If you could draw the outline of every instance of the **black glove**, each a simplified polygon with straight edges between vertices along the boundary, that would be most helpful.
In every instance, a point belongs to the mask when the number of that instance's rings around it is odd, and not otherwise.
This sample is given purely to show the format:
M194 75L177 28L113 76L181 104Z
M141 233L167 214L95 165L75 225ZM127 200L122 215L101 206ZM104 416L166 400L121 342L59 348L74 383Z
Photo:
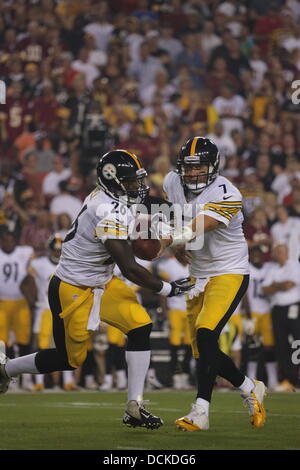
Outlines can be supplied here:
M176 296L185 294L186 293L193 288L195 284L189 284L190 280L190 278L184 278L172 282L170 283L172 287L172 289L168 297Z

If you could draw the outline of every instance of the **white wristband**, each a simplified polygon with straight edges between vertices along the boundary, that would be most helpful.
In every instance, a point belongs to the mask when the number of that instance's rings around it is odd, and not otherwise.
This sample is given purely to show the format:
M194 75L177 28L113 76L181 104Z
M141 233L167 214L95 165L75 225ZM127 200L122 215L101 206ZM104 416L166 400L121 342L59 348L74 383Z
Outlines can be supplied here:
M170 283L162 281L163 283L163 285L160 291L156 292L159 294L164 296L168 296L170 293L172 289L172 287Z
M169 246L172 247L179 245L183 245L188 242L193 238L193 232L190 226L184 226L182 230L183 231L174 231L172 235L172 240L173 238L172 244Z

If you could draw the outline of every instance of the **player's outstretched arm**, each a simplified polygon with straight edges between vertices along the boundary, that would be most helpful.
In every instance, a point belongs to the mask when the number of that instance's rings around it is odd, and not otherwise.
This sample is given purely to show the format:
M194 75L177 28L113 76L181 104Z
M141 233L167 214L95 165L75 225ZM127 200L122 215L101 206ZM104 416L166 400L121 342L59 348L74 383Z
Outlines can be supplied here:
M194 286L189 284L187 279L175 281L171 283L165 282L155 278L148 270L136 262L131 246L124 240L108 239L105 243L106 248L120 269L123 275L132 282L144 288L149 289L159 294L166 296L182 295L191 289Z
M146 269L142 266L136 262L132 249L128 242L125 240L108 239L105 243L105 247L109 252L116 263L120 269L124 277L125 277L132 282L144 288L154 290L152 291L156 292L160 291L162 287L162 281L158 280Z
M158 253L157 257L161 256L162 252L169 247L175 247L184 245L192 240L196 237L203 234L213 230L217 228L220 224L220 222L214 218L204 214L200 214L193 218L191 222L185 226L184 226L182 230L174 231L169 237L165 237L160 240L161 244L161 248L159 253Z

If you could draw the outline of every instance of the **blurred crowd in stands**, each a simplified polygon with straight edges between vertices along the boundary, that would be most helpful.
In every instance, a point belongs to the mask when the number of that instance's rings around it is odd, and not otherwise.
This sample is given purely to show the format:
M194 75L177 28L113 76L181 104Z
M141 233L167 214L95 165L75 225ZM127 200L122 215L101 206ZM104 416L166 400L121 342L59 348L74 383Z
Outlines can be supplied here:
M83 199L95 185L95 165L100 155L114 148L124 148L138 155L148 172L152 195L163 196L162 187L164 176L175 167L179 149L186 140L194 135L208 136L217 144L221 153L220 173L236 184L244 197L245 234L250 248L260 246L266 261L271 261L271 246L275 242L288 244L290 257L298 259L300 252L300 106L297 99L297 82L300 78L300 1L296 0L105 0L0 0L0 79L6 84L6 102L0 106L0 224L17 234L19 244L32 246L37 256L44 254L47 240L55 232L64 237L80 208Z

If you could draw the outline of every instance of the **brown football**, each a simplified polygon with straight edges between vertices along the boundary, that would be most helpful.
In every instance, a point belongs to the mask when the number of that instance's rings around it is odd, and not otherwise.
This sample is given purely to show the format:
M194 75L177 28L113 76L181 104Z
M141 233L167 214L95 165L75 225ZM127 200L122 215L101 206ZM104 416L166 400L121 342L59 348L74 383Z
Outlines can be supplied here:
M160 241L157 239L143 239L139 238L137 239L132 241L132 248L135 256L141 259L150 261L154 259L157 255L160 249Z

